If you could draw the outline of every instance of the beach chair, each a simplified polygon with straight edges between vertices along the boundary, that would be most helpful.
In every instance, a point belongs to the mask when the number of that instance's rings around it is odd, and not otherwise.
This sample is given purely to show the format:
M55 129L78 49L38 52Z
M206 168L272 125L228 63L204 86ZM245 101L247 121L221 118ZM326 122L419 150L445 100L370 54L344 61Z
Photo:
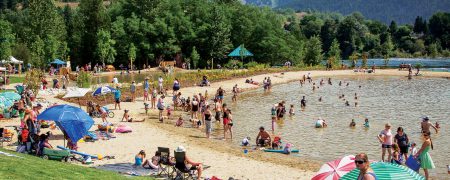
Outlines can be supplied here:
M176 160L175 168L176 172L176 177L173 179L194 179L194 176L192 175L196 174L196 170L191 170L191 168L188 168L185 163L185 152L178 152L174 151L175 160Z
M160 152L161 153L159 165L160 168L158 170L158 176L160 176L167 175L169 179L172 179L174 170L174 165L170 160L170 149L165 147L158 147L158 152Z

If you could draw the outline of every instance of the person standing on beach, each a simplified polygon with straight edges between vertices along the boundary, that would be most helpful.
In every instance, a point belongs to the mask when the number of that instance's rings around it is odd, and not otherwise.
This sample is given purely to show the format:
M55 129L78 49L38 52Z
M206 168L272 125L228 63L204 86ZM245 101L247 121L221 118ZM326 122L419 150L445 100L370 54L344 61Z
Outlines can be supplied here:
M156 107L157 93L157 91L155 87L153 85L152 90L151 94L152 92L151 97L152 95L151 100L152 108L155 109Z
M207 105L203 114L205 122L205 126L206 136L209 140L210 137L210 134L212 130L212 114L210 110L210 107L211 106Z
M115 103L115 108L116 110L118 105L119 109L120 111L121 109L120 104L121 92L119 88L120 87L117 87L114 93Z
M435 167L435 166L431 157L429 153L428 153L431 147L431 150L433 150L433 144L430 135L432 134L429 132L427 132L423 134L423 136L425 141L423 142L422 146L419 150L414 156L417 159L419 157L421 164L420 162L420 167L423 168L425 175L426 180L430 179L429 178L429 175L428 170L430 169L434 169Z
M198 119L199 103L197 96L198 95L194 95L193 100L192 98L191 113L191 119L199 120Z
M148 81L149 79L150 78L146 77L144 83L144 102L145 102L149 100L148 96L149 90L149 86L150 86ZM153 106L152 104L152 108L154 108Z
M357 180L376 180L377 178L376 174L374 172L370 167L370 163L367 154L363 153L360 153L355 156L355 161L356 168L360 170Z
M173 85L173 94L177 94L177 93L180 88L180 84L177 78L175 78Z
M379 135L377 137L379 141L382 145L382 161L385 162L389 162L391 161L392 153L392 147L393 137L390 127L391 129L391 125L390 123L386 123L385 125L385 129L381 131ZM387 150L388 152L388 159L389 160L385 161L385 155Z
M423 117L422 120L421 125L422 133L430 133L430 128L431 126L434 130L435 128L435 132L438 133L438 129L430 122L428 117Z
M157 107L159 111L159 121L162 122L163 122L163 112L165 108L164 101L165 96L163 95L162 94L158 100Z
M312 81L311 73L308 73L307 78L310 84Z
M164 89L163 88L163 79L160 75L158 79L159 94L163 94Z
M399 146L400 152L400 153L404 155L404 159L406 160L408 156L408 151L409 139L406 133L404 133L404 129L402 127L398 127L397 132L397 133L394 138L394 142Z
M135 82L134 80L130 86L130 89L132 101L133 103L135 100L136 96L135 92L136 94L136 87Z

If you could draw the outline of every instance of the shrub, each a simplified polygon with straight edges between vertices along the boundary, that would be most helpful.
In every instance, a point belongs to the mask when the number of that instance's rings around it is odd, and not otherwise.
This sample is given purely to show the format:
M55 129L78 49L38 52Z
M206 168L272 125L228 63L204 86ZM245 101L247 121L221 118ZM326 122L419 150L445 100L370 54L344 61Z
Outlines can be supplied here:
M77 78L77 86L81 88L90 88L91 84L91 76L88 72L84 71L80 71Z
M28 71L27 70L25 77L24 85L28 86L26 87L30 89L31 89L35 96L37 96L40 88L41 82L41 80L44 76L44 72L38 69L32 69Z
M243 67L243 63L241 61L237 60L231 60L226 64L224 66L225 68L232 69L236 69L241 68Z

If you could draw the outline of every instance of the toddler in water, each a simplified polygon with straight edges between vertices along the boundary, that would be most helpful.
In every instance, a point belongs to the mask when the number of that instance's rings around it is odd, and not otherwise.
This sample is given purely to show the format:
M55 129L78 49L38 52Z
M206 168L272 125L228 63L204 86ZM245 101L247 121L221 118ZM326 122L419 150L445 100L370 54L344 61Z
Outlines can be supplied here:
M289 114L291 115L295 115L294 105L292 103L290 106Z
M271 110L272 120L272 133L274 130L274 126L275 122L277 119L277 117L276 112L277 114L276 110L277 112L276 107L277 109L277 104L274 104L274 105Z
M365 128L369 128L370 126L368 119L367 117L365 120L364 126Z

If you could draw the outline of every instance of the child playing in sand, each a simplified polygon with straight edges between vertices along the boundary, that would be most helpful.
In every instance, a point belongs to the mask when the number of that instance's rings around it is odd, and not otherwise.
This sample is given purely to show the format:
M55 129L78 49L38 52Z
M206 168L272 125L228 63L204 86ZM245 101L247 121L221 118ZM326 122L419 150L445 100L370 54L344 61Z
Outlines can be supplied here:
M180 116L175 125L177 127L181 127L183 125L184 121L181 116Z
M167 108L167 118L170 119L171 119L171 115L172 115L171 111L172 111L170 104Z
M398 145L399 144L394 143L392 146L393 151L394 149L392 160L391 158L391 163L395 163L401 165L401 160L400 149Z
M294 115L295 115L294 105L292 104L291 103L289 113L291 116Z

